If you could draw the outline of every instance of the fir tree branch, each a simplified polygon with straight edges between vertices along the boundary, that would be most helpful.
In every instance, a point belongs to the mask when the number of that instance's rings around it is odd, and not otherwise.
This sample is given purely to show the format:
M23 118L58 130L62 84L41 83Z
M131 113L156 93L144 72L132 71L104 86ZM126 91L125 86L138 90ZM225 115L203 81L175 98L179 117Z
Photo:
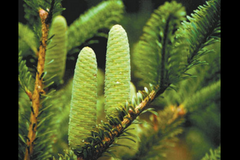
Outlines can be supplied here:
M26 65L26 61L24 60L22 60L21 52L19 52L19 57L18 61L19 65L19 72L18 79L21 86L25 92L28 96L31 101L32 99L32 95L34 87L33 84L34 84L34 80L31 74L28 70L28 67Z
M138 150L136 154L132 156L124 155L124 157L122 157L124 160L129 159L137 159L141 160L146 159L150 157L154 157L158 158L166 156L165 152L167 147L174 145L174 142L177 140L175 136L183 132L181 125L184 121L184 114L182 114L183 109L182 111L181 107L171 106L171 105L166 107L162 110L157 112L159 116L155 115L151 115L150 118L151 124L147 123L139 125L138 132L138 136L144 141L140 141L138 145Z
M205 63L201 61L199 61L199 57L210 52L209 50L204 50L204 46L205 47L219 40L221 31L220 22L220 16L221 8L220 6L221 0L211 0L206 2L206 5L200 6L199 6L197 10L193 11L196 12L190 16L187 16L188 21L184 21L181 26L176 33L176 40L175 44L176 49L175 53L178 54L181 52L183 55L187 55L187 59L186 68L181 71L177 71L181 74L181 73L185 73L188 70L193 66L198 64ZM180 46L187 46L187 48L183 48Z
M28 26L23 24L19 22L18 25L19 29L18 33L19 39L19 50L23 51L23 52L29 48L36 54L37 54L37 47L36 38L33 32Z
M25 17L28 22L29 26L36 35L36 37L41 38L41 34L39 34L41 31L41 21L39 18L38 12L40 8L46 12L48 13L48 17L46 20L46 24L50 24L53 17L58 14L65 9L61 7L61 1L63 0L23 0L25 1L24 8L25 13Z
M169 73L169 69L172 64L168 60L172 58L170 54L173 49L174 35L175 32L180 25L180 22L184 20L186 12L184 7L179 3L174 1L170 2L165 2L164 5L158 7L151 16L147 22L143 29L143 33L133 53L133 63L136 68L135 76L139 78L138 86L146 86L150 83L154 85L160 85L162 87L168 86L171 82L168 78L172 76ZM177 58L175 62L179 65L181 58Z
M108 122L104 123L98 125L97 130L93 131L92 132L92 136L84 140L84 145L82 148L82 150L77 153L78 158L83 159L95 159L99 158L102 154L104 152L110 147L111 147L114 142L115 138L121 136L119 135L123 134L126 129L141 113L155 98L157 94L160 90L158 84L155 88L151 88L151 92L145 87L145 91L139 91L136 98L134 96L132 100L133 101L126 102L126 106L117 107L122 109L119 110L116 108L121 116L119 117L114 117L108 116Z
M28 135L27 146L25 154L24 160L30 160L31 156L33 153L33 144L36 137L37 126L39 110L40 108L40 95L44 93L43 86L42 84L43 80L41 77L41 74L42 76L44 70L45 56L46 49L47 43L46 45L48 34L49 24L46 24L46 20L48 16L48 13L42 9L39 10L39 15L41 19L42 27L42 33L41 44L39 48L38 57L37 71L36 75L34 91L32 97L32 107L30 119L30 123Z
M188 96L191 98L185 98L187 99L183 101L183 105L188 111L189 112L193 112L200 108L202 108L207 106L209 105L204 105L202 104L207 104L214 101L214 99L219 98L220 98L221 84L221 80L219 80L207 86L196 92L192 96Z

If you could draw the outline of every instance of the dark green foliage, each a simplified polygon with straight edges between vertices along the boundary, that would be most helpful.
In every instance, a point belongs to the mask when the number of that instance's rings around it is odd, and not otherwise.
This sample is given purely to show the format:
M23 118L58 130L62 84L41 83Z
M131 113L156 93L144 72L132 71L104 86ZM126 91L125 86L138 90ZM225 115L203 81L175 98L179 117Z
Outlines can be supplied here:
M61 1L63 0L24 0L25 2L24 6L25 16L26 20L27 18L28 23L31 28L39 38L41 37L40 32L41 34L41 28L40 26L41 24L39 16L39 9L41 8L48 12L49 14L49 16L47 20L47 23L50 24L52 20L52 18L61 13L61 12L65 9L61 7Z
M53 118L54 109L53 109L51 104L46 104L47 100L53 93L53 91L51 91L43 98L41 103L42 107L39 112L38 119L37 133L34 142L34 151L32 155L32 158L37 160L46 159L52 157L52 145L54 141L53 136L54 135L56 135L55 126L56 128L56 123L54 123ZM25 93L21 90L20 89L19 96L19 144L18 149L19 147L19 154L18 152L19 159L23 159L25 153L29 124L30 126L30 119L29 121L31 111L32 109L31 103L29 99ZM50 127L45 127L46 125Z
M31 53L29 50L30 49L35 53L37 53L37 41L34 34L31 29L28 29L30 28L26 25L23 25L23 24L19 22L18 24L19 30L18 29L19 38L18 36L19 40L19 51L22 51L22 53L26 54L30 52Z
M207 92L211 90L210 89L211 84L216 82L220 80L220 53L218 49L220 44L219 42L212 45L210 45L204 49L213 50L213 49L216 51L205 55L199 58L199 60L208 62L208 64L196 65L198 66L193 67L186 72L187 73L189 78L186 79L179 82L174 85L174 89L165 91L163 95L164 99L162 99L162 102L166 103L166 105L178 104L178 105L183 103L185 100L185 104L190 107L188 108L191 110L193 109L192 105L195 105L197 98L194 101L192 96L193 96L199 91L206 87L205 89ZM215 92L220 92L220 83L219 81L219 85L213 93L212 97L216 96ZM187 100L188 101L190 101L194 102L192 104L188 104ZM204 102L200 100L198 102L202 104ZM205 95L203 93L199 98L200 98ZM206 95L205 98L211 98ZM198 106L197 103L196 106Z
M165 87L170 83L168 70L172 64L170 63L174 61L169 61L171 52L173 47L174 35L175 31L177 30L180 25L180 22L184 20L186 14L185 9L182 5L172 1L171 3L167 2L162 6L155 10L151 17L148 21L143 29L143 34L140 38L140 40L137 45L134 51L133 56L133 62L136 67L136 76L140 78L139 86L143 87L148 85L150 83L154 85L161 85L160 88ZM178 62L182 59L177 59Z
M22 60L22 56L21 53L23 52L19 52L18 58L19 70L18 76L19 82L21 86L25 91L29 91L33 92L34 86L34 79L31 74L28 70L28 67L26 65L26 61L24 60Z
M189 22L184 21L179 29L180 23L184 18L185 12L182 6L174 1L170 3L166 2L165 8L163 7L159 7L149 20L143 30L144 32L135 51L133 56L134 60L134 63L138 69L136 76L140 78L139 86L145 86L149 83L155 84L160 84L160 88L164 88L172 83L176 83L183 78L187 78L185 72L195 65L205 63L198 60L201 56L210 52L205 47L217 41L220 36L220 1L210 1L204 6L199 8L199 10L195 10L191 17L187 16ZM165 20L160 23L160 20L156 21L155 19L161 19ZM156 13L161 12L161 16ZM142 64L146 67L141 68ZM169 26L173 26L172 30ZM158 22L162 25L157 25ZM149 72L150 69L154 72ZM151 28L150 32L148 28ZM177 33L173 33L177 30ZM158 28L154 27L158 26ZM155 30L155 32L151 31Z
M198 7L198 10L193 11L196 12L190 16L187 16L188 22L186 21L182 23L182 27L178 30L176 34L177 40L176 39L177 44L176 44L179 49L178 50L178 51L182 48L178 46L181 45L187 45L188 47L183 51L187 53L187 67L185 70L191 69L190 68L196 64L205 63L198 60L199 57L212 51L207 49L203 47L205 47L219 40L220 36L220 10L221 12L220 5L220 0L214 0L210 1L206 1L207 5L201 6Z
M220 97L220 88L221 82L220 80L208 86L203 88L199 91L194 94L191 98L186 99L183 103L183 104L189 111L193 111L199 109L199 107L203 107L206 105L204 105L205 103L209 105L209 103L214 102L214 99L219 99ZM206 102L203 102L204 101Z
M51 12L49 11L53 12L51 14L53 15L61 13L61 11L65 10L61 6L61 1L63 0L30 0L32 1L28 0L24 0L26 4L26 6L30 7L31 8L26 8L27 11L24 12L28 12L26 14L26 18L28 18L28 16L32 16L33 12L38 13L39 8L41 8L45 10L46 11ZM32 9L32 11L29 10ZM31 21L30 19L29 21Z
M29 118L31 110L30 108L31 104L31 103L28 96L24 93L24 92L20 87L19 92L18 110L18 135L19 133L18 140L18 157L19 159L23 159L25 152L26 144L27 140L27 136L28 132L27 128L29 128Z

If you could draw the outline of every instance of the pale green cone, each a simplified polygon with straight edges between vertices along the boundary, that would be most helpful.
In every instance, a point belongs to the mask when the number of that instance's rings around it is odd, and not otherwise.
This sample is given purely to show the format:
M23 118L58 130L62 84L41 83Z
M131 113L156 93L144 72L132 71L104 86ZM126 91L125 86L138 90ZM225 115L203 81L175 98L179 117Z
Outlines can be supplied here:
M55 75L55 76L52 80L57 84L62 84L63 82L63 78L65 70L66 59L67 51L67 24L66 20L63 16L59 15L53 19L49 33L49 38L54 35L47 46L44 71L48 72L44 79L48 79Z
M69 124L68 137L70 147L75 151L79 151L79 150L83 144L83 140L87 138L87 137L91 135L91 130L96 124L96 115L97 93L97 66L96 57L94 51L89 47L84 47L81 51L78 57L75 69L73 81L73 85L72 94Z
M129 45L128 41L127 34L121 25L114 25L111 29L109 33L107 45L106 63L105 84L105 110L107 110L107 115L112 114L112 111L115 112L117 107L121 104L125 103L125 101L130 99L130 82L131 78L130 73L130 62Z

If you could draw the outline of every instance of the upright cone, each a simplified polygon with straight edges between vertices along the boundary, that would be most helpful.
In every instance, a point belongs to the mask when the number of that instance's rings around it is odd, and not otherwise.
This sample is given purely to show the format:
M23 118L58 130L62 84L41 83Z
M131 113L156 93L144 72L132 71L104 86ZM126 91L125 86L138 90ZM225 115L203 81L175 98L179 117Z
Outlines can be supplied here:
M97 65L95 53L92 49L88 47L84 47L81 51L78 57L75 69L73 81L73 85L72 94L70 114L69 121L69 128L68 132L69 138L68 137L70 147L76 154L80 152L84 141L87 137L91 135L91 130L96 124L96 114L97 92Z
M47 45L44 71L48 72L45 79L51 78L50 77L54 76L52 80L57 84L62 84L63 82L63 76L64 76L67 53L67 24L66 20L63 16L59 15L54 18L51 26L49 36L53 36L48 45Z
M130 83L131 79L130 72L130 61L129 46L127 34L121 25L114 25L111 29L109 33L107 45L106 63L105 84L105 110L107 110L107 115L109 115L115 112L117 107L121 104L130 99Z

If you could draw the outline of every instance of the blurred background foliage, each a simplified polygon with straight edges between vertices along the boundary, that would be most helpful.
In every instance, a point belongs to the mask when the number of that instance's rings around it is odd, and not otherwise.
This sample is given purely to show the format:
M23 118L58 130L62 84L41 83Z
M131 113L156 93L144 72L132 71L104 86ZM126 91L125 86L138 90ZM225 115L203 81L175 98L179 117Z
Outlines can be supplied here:
M197 108L204 108L202 109L198 109L192 112L185 117L186 119L183 125L184 132L178 136L179 140L173 148L167 151L167 157L163 159L174 160L193 160L203 158L210 148L215 149L221 144L221 137L220 130L221 126L220 121L221 114L220 113L221 106L220 101L220 95L218 95L210 101L205 101L202 103L198 104ZM188 80L181 81L177 86L179 88L177 92L173 90L167 90L163 95L163 97L168 97L163 101L160 96L152 105L156 108L160 110L166 106L175 105L180 105L188 97L200 90L204 87L218 81L220 78L221 73L220 64L221 52L220 47L221 43L218 42L209 46L209 49L213 49L217 52L210 54L201 57L210 64L204 66L200 65L196 67L189 72L199 76ZM125 7L125 11L124 16L120 23L126 31L129 39L130 48L131 52L142 34L142 29L152 12L166 1L164 0L123 0ZM95 36L87 42L98 42L88 44L95 51L99 68L98 73L98 104L99 115L103 115L103 95L104 75L106 54L107 38L100 36ZM78 47L79 50L67 55L66 67L64 81L70 82L64 86L54 95L53 95L51 103L60 105L58 100L69 102L66 104L70 105L70 100L71 96L64 96L63 92L70 92L66 95L71 95L72 78L77 58L77 54L86 44L83 44ZM62 12L62 15L66 18L68 26L83 13L93 6L97 5L102 0L62 0L62 6L67 9ZM63 148L67 149L67 138L69 107L58 107L59 119L56 119L60 125L58 135L55 136L59 139L54 146L54 155L57 156L59 152L63 154ZM175 0L185 7L188 15L200 5L204 4L206 0ZM35 71L32 66L36 66L36 57L32 57L35 55L28 52L34 52L30 49L24 52L23 60L27 60L26 63L30 70L34 73ZM26 24L27 22L24 17L23 0L19 0L19 22ZM19 97L25 101L29 98L22 92L20 92ZM136 85L135 80L133 76L134 68L132 68L132 83ZM186 86L187 83L189 85L183 89L181 89L181 86ZM100 124L100 119L97 120Z

